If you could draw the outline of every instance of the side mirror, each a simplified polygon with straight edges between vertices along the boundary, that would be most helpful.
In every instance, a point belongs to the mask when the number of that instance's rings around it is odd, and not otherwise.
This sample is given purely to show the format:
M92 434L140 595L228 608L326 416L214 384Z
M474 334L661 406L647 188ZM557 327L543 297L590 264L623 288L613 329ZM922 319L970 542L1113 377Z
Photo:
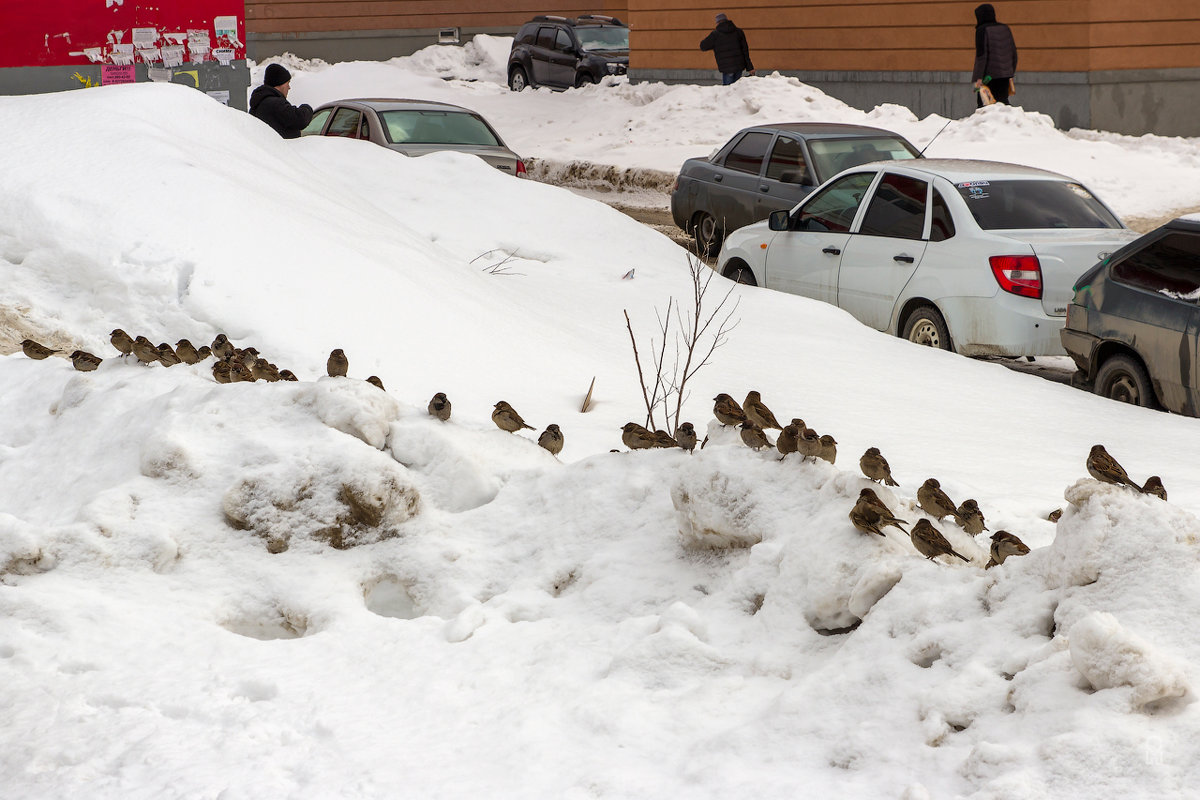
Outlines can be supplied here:
M789 229L790 219L790 210L779 210L771 213L768 219L768 223L770 231L785 231Z

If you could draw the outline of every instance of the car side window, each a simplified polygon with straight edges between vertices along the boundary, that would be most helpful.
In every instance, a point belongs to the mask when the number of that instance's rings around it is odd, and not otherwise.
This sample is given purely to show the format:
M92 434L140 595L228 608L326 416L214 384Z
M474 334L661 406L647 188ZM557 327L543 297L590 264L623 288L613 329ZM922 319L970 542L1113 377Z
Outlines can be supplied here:
M319 134L334 109L321 109L315 113L311 121L301 132L301 136L315 135Z
M533 44L535 40L537 29L531 26L526 26L520 31L517 42L521 44Z
M868 235L918 240L923 239L928 183L909 176L886 173L878 185L869 203L859 232Z
M328 136L338 136L350 138L357 138L361 114L356 110L348 108L337 108L326 134Z
M820 232L848 232L864 196L875 176L871 171L844 176L812 196L801 208L798 215L793 220L793 229Z
M797 184L802 183L807 171L805 155L802 144L797 140L780 135L776 140L767 165L766 177L783 182Z
M956 233L952 217L944 198L940 192L935 189L933 193L933 200L931 212L931 226L929 240L935 242L947 240L953 237Z
M557 29L554 48L558 52L569 52L573 50L574 46L570 36L564 29Z
M553 49L556 35L557 29L553 27L540 27L537 34L536 45L548 49Z
M768 133L758 132L750 132L745 135L729 153L726 157L724 165L731 169L756 174L760 172L772 135Z
M1118 281L1141 289L1200 306L1200 272L1197 268L1200 263L1200 235L1176 232L1168 234L1126 257L1112 268L1112 276Z

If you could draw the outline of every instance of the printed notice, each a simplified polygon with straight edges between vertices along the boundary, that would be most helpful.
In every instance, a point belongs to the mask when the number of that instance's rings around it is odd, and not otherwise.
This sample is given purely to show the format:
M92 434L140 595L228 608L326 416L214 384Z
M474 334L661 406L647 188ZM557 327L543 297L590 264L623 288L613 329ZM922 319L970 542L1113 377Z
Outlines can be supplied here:
M134 45L139 49L148 49L155 46L158 40L158 35L157 28L133 28L132 33L132 40Z
M224 105L229 105L230 93L228 90L216 90L212 91L207 91L206 94Z
M235 52L234 48L220 47L212 50L212 56L223 66L229 66L234 58Z
M135 82L136 78L135 68L133 64L124 65L114 64L105 64L101 66L101 81L102 85L129 83Z

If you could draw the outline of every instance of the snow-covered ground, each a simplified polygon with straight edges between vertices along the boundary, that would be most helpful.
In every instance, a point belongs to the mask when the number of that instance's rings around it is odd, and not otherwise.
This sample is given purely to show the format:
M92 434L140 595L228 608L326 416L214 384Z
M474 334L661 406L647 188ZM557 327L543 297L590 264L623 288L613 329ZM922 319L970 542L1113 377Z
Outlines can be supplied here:
M508 178L471 157L441 153L414 160L354 141L279 138L259 122L176 85L132 85L0 100L0 310L8 335L105 356L97 372L77 373L65 359L0 356L0 792L6 798L440 798L1191 797L1198 782L1200 644L1190 624L1200 610L1200 426L1196 420L1147 411L872 332L829 305L713 280L708 308L730 290L738 325L692 382L682 415L711 439L703 451L624 451L619 426L645 417L623 313L628 311L645 361L670 297L688 301L691 287L685 251L618 212L554 186ZM731 88L621 86L511 95L484 76L495 71L482 45L382 63L296 69L294 101L379 93L453 99L483 111L523 153L555 160L627 161L662 170L756 118L814 103L841 117L887 122L919 142L941 126L892 108L863 116L787 79L746 80ZM1061 133L1017 110L991 109L948 127L939 155L998 154L1001 141L1026 163L1049 163L1090 183L1124 215L1186 205L1191 142ZM877 491L903 519L917 521L916 486L934 476L954 499L976 498L991 529L1018 534L1033 552L986 571L987 539L939 525L969 564L926 562L894 528L882 539L858 534L846 516L863 486L857 458L870 445L884 451L901 486ZM115 326L157 341L209 342L218 331L299 374L298 383L215 384L208 364L167 368L117 359L107 336ZM752 451L711 418L712 396L756 389L776 412L838 438L836 466ZM1084 457L1100 441L1138 479L1162 475L1170 503L1089 479ZM503 434L488 418L497 400L510 401L535 430ZM545 424L560 424L567 444L557 459L534 444ZM325 357L337 346L349 355L350 378L324 378ZM448 423L429 418L424 406L440 390L454 403ZM594 377L593 406L579 412Z

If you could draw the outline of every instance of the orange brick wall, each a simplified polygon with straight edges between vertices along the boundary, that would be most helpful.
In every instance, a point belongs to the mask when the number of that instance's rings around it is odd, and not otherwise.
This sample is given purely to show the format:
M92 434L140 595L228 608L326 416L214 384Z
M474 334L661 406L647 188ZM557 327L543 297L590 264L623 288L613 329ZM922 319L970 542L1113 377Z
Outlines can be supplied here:
M269 2L246 2L246 29L249 34L304 33L364 30L426 29L447 27L474 28L509 27L514 29L535 15L551 13L566 16L593 13L611 14L626 19L627 3L622 0L602 0L588 5L563 7L527 0L373 0L273 0Z

